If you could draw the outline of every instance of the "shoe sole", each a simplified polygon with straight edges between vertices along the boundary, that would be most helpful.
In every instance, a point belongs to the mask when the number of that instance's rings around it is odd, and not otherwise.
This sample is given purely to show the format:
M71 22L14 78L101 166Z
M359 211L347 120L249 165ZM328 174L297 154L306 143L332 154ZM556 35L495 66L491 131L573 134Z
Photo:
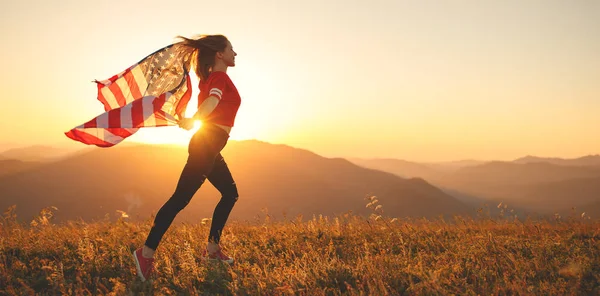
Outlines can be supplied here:
M134 250L133 255L136 266L138 276L138 278L139 276L143 283L144 281L145 283L146 279L143 275L136 253Z

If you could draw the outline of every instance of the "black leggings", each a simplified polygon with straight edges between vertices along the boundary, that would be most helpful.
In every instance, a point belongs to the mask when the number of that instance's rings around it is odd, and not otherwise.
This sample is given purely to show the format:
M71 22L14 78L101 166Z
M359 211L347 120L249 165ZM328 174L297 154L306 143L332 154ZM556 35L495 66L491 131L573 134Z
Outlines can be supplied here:
M219 127L206 123L192 138L188 147L188 160L182 172L175 191L171 197L161 208L157 213L152 227L145 243L147 247L156 250L161 239L173 221L175 217L188 203L206 179L220 192L222 196L214 211L209 236L209 242L219 243L222 231L232 209L238 198L237 188L226 162L220 152L226 145L229 135Z

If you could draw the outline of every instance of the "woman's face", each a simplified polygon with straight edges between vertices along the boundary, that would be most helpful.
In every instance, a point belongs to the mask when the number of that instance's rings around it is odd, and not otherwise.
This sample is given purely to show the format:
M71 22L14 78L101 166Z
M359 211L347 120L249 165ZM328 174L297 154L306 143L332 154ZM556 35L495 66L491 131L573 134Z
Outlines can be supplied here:
M225 63L226 65L230 67L234 67L235 65L235 57L237 54L233 49L231 44L228 40L226 47L223 52L222 55L222 59Z

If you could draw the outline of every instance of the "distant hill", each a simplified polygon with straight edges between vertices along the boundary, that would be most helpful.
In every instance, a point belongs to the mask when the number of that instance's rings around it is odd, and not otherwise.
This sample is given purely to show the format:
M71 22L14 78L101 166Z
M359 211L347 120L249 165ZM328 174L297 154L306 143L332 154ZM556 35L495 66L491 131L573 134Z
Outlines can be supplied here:
M471 160L460 160L458 161L436 162L429 163L425 163L423 164L427 166L441 171L450 172L455 171L462 168L480 165L487 163L489 161Z
M363 168L339 158L325 158L311 152L283 145L275 145L257 141L230 142L223 152L240 190L240 198L232 213L232 219L251 219L266 212L276 217L302 215L309 217L318 214L330 215L350 211L359 214L369 214L371 210L366 208L365 196L372 194L377 196L386 214L393 217L415 216L436 217L442 214L468 214L472 209L421 179L404 179L389 173ZM147 219L152 212L156 212L172 193L187 156L186 149L182 147L141 145L96 149L23 172L0 178L0 209L17 203L17 214L23 219L28 220L44 206L55 206L60 209L56 214L57 219L69 219L80 217L88 220L114 214L116 210L124 210L134 218ZM199 191L179 217L186 220L210 217L219 197L218 192L207 182Z
M38 162L28 162L19 160L11 159L0 159L0 177L27 170L35 167L39 165L41 164Z
M535 208L550 213L559 211L563 209L569 209L573 207L579 208L600 202L600 176L593 178L581 178L533 184L514 189L514 194L513 199L520 199L519 204L531 208ZM592 210L590 207L586 210ZM579 212L583 212L580 208Z
M416 177L428 180L434 180L439 178L445 173L443 170L437 169L429 165L397 159L369 159L351 158L350 161L362 167L374 169L389 172L404 178L411 178Z
M584 167L580 166L571 166L557 165L544 162L532 163L525 163L521 164L517 163L495 161L476 166L461 168L444 179L456 184L485 184L483 185L496 184L502 185L507 184L527 184L543 182L551 182L571 179L593 177L600 177L600 166L588 166Z
M494 161L472 166L465 166L452 171L437 170L424 164L412 163L399 160L365 160L357 163L361 165L393 173L402 176L417 176L422 177L435 186L464 203L472 207L483 204L494 206L502 202L519 213L531 213L548 214L560 211L565 208L577 207L600 201L600 166L584 165L564 165L571 162L561 162L563 165L535 161L530 158L522 163ZM585 157L579 159L588 160L593 158Z
M544 162L557 165L570 166L600 166L600 155L589 155L581 157L572 159L554 158L545 158L533 156L527 156L517 159L512 162L516 163L537 163Z
M399 176L407 178L416 177L423 178L427 180L435 180L445 175L456 171L462 168L480 165L487 162L482 161L472 160L467 160L443 162L420 163L398 159L380 158L371 159L349 158L350 161L360 166L384 171L393 173Z
M1 140L0 141L0 154L7 150L21 146L16 143L12 142L5 142Z
M72 150L62 149L48 146L37 145L33 146L23 147L9 149L1 153L0 154L0 159L12 159L24 161L32 161L36 162L45 161L55 160L59 158L67 155L73 152Z
M494 162L474 167L464 168L435 182L439 186L445 186L495 202L502 201L513 207L523 208L543 214L553 213L562 209L587 204L600 199L600 167L588 166L565 166L546 163L527 163L523 164L500 162Z

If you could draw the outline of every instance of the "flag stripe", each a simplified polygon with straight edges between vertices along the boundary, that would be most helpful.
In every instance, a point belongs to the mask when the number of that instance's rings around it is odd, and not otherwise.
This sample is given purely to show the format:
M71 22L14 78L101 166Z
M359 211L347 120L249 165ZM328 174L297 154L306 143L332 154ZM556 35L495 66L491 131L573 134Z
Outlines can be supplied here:
M142 99L143 114L144 122L142 126L156 126L156 123L155 116L153 116L154 110L152 102L155 97L151 96L147 96Z
M92 144L101 147L109 147L113 145L113 144L108 143L89 133L88 132L89 130L73 129L68 132L65 133L67 137L68 137L74 140L82 142L88 144Z
M111 91L114 96L118 105L117 106L117 107L121 107L125 105L126 103L126 101L122 91L121 90L120 85L119 87L118 82L116 82L108 85L108 89Z
M120 106L124 106L134 100L132 96L131 90L129 84L127 80L132 78L130 73L130 71L128 71L122 79L117 80L115 84L117 85L120 90L121 93L123 98L123 104Z
M108 119L109 126L107 127L112 128L121 127L121 108L117 108L119 109L114 109L108 112L109 121Z
M105 86L103 84L97 81L96 80L98 91L98 95L97 99L103 104L105 111L112 109L111 105L110 105L102 92L102 88Z
M107 128L109 127L109 123L108 112L111 112L109 111L99 115L96 119L96 127L99 128Z
M102 140L109 143L113 145L122 141L124 138L120 136L114 134L111 130L112 129L104 129L99 133L98 134L102 136Z
M148 85L145 77L140 66L137 63L132 69L130 73L133 77L133 79L126 79L130 87L133 98L134 99L143 97Z
M119 109L121 110L120 117L121 127L126 128L131 128L133 127L132 122L132 109L133 103L130 103Z
M104 101L105 109L108 108L106 111L116 108L120 106L116 98L109 88L105 86L99 89L102 95L102 97Z
M170 96L170 93L166 93L161 95L158 99L154 101L153 107L154 111L156 123L157 126L164 126L168 125L167 121L165 117L165 112L161 110L163 106Z
M136 129L116 128L108 128L106 130L116 137L122 138L123 139L130 136L135 132L138 130Z
M144 122L143 105L143 99L141 100L137 100L131 103L132 108L131 112L132 118L132 123L134 127L139 128L137 127L142 127Z
M72 139L78 141L88 144L92 144L101 147L109 147L119 143L139 130L137 129L111 128L112 129L98 128L90 128L86 129L76 128L65 133L67 137Z
M96 128L97 126L97 122L96 118L93 119L87 122L82 125L81 125L76 128Z

